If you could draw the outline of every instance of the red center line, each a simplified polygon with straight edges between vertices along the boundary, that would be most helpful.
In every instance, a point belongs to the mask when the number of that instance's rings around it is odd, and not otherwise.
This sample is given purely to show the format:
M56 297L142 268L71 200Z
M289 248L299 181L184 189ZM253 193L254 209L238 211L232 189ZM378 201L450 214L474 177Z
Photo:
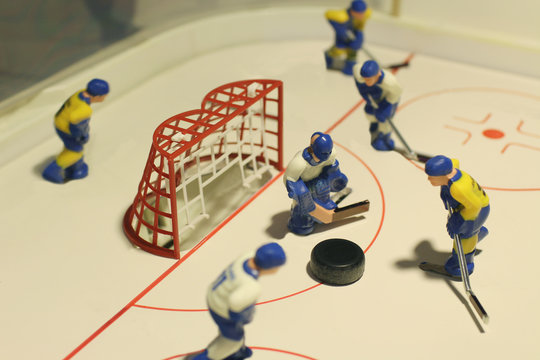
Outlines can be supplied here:
M284 171L283 170L262 187L255 194L214 229L202 240L183 257L177 261L168 269L145 289L133 299L116 314L69 354L63 360L68 360L72 358L81 350L119 318L137 302L156 286L182 263L192 255L197 250L243 210L246 207L265 191L272 184L283 175Z
M156 286L182 263L187 259L205 243L211 238L259 196L279 178L285 173L284 169L273 178L260 189L254 195L214 229L202 240L180 259L177 261L139 294L134 298L116 314L91 335L63 359L66 360L71 359L126 312L131 308L135 306L137 302ZM355 111L364 101L362 100L357 103L343 116L327 129L326 133L331 132ZM366 250L372 245L378 234L382 226L382 220L376 235ZM411 53L405 61L410 61L414 55ZM300 293L319 286L320 284L299 292ZM384 218L384 196L383 198L383 220ZM294 294L283 297L285 298L294 295ZM398 71L394 68L393 73ZM360 160L363 164L367 166L362 160ZM383 190L380 187L381 195ZM352 154L357 158L356 154ZM377 184L380 185L377 179Z

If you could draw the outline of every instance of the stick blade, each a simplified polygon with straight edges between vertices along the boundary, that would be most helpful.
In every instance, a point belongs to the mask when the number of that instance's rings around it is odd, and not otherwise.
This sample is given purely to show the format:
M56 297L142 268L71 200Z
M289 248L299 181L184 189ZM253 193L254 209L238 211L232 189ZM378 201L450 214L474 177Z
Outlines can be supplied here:
M335 209L332 221L337 221L342 220L349 217L369 211L370 204L369 200L365 200L347 206Z
M484 323L487 324L489 323L489 317L487 313L474 293L471 292L469 295L469 299L474 308Z
M407 67L409 66L409 62L407 60L406 62L394 64L389 64L391 65L383 66L385 67L392 70L395 69L404 68L402 67Z

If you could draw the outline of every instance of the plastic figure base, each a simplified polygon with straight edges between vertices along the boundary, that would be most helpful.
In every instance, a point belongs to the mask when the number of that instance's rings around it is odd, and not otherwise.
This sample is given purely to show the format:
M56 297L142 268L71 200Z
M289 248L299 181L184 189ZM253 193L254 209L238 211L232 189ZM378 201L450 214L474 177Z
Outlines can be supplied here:
M45 169L42 174L43 178L53 183L62 184L70 180L75 180L84 178L88 176L88 166L81 158L79 161L65 169L64 169L57 164L56 160L53 160Z
M394 141L390 138L391 134L390 133L386 134L379 133L376 137L371 143L372 147L379 151L390 151L394 150L395 146Z
M242 347L242 348L233 354L223 359L211 359L208 355L208 351L206 350L194 356L195 357L189 356L185 359L187 360L243 360L248 358L252 356L253 352L252 351L249 347L245 346Z
M309 268L313 276L325 284L334 285L346 285L351 284L359 280L363 275L365 267L365 256L363 250L355 243L351 241L343 239L329 239L321 242L314 247L311 253L311 259L309 264Z
M453 276L461 278L461 271L457 254L455 251L452 251L452 254L445 264L444 267L447 272ZM470 252L472 253L465 254L465 259L467 267L467 271L470 276L474 270L474 259L475 251Z
M418 266L421 270L438 275L442 276L454 281L462 281L461 276L454 276L447 272L445 269L444 265L429 263L431 262L423 262L419 264L418 265Z
M56 162L56 160L53 160L45 169L42 173L42 177L47 180L51 182L59 184L63 184L64 183L64 179L63 170Z

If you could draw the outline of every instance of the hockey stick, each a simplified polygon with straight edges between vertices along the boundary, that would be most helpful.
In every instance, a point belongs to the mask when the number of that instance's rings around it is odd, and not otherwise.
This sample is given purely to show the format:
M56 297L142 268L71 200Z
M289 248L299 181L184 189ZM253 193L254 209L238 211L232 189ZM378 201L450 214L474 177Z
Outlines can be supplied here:
M480 317L485 324L488 324L489 320L489 316L474 293L471 287L469 277L468 270L466 265L466 261L462 244L460 236L456 233L453 238L457 251L458 259L461 273L466 293L469 295L469 300ZM446 203L449 212L449 216L453 215L453 211L448 201Z
M342 220L354 215L369 211L370 204L369 200L365 200L340 208L336 208L333 215L332 222Z
M409 146L403 137L400 132L394 124L392 118L388 118L387 120L389 123L392 129L396 134L405 148L406 152L402 152L398 151L399 152L408 159L424 163L426 163L432 156L424 154L419 154L413 151Z
M375 58L371 52L364 47L362 47L362 51L372 60L376 61L382 68L395 69L396 69L409 66L409 60L405 61L405 62L387 65L383 65Z

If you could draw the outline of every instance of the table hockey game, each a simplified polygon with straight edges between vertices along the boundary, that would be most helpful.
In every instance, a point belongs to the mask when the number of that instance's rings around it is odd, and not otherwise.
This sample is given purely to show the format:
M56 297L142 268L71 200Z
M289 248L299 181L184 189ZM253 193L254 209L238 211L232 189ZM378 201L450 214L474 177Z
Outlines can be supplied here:
M287 251L287 263L276 275L260 278L263 289L253 322L246 327L246 344L254 350L253 359L401 359L510 358L534 359L540 356L539 270L534 261L540 248L535 224L540 193L540 80L413 53L409 66L395 72L404 90L394 122L413 150L428 154L442 154L459 159L463 170L471 174L489 194L492 210L486 225L491 233L480 244L471 286L491 317L488 326L479 320L460 283L425 273L416 266L421 260L443 263L453 244L445 230L446 213L436 188L430 185L420 163L409 160L397 152L376 152L369 144L368 124L363 112L363 104L351 77L324 68L323 52L329 40L286 40L244 44L221 48L181 63L123 93L115 93L113 77L111 97L93 109L91 140L85 150L91 176L59 186L42 180L39 172L61 146L59 141L52 136L0 168L3 196L2 307L1 358L86 359L179 359L205 348L218 332L204 304L207 287L230 261L264 243L276 241ZM163 258L133 247L122 231L122 217L135 196L155 128L172 115L200 107L201 98L220 85L246 79L273 79L283 81L283 165L307 145L314 131L328 132L334 140L341 168L353 191L342 204L370 199L370 211L349 221L319 226L308 236L293 235L286 226L291 202L284 187L282 171L273 170L269 181L193 244L180 250L180 259ZM314 245L328 238L349 239L363 248L366 258L364 276L348 286L328 286L313 279L306 270ZM367 43L383 65L404 61L412 53Z

